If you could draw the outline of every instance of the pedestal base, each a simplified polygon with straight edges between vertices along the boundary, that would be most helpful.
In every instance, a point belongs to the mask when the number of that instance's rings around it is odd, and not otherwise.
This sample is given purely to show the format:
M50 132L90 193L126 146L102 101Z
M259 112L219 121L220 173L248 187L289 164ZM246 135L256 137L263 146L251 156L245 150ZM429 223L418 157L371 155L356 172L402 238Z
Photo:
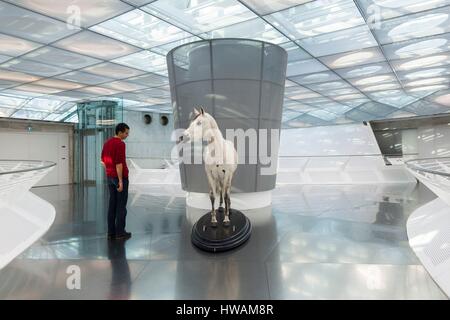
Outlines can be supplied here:
M211 224L211 211L201 217L193 226L191 238L193 244L203 250L211 252L217 252L228 251L241 245L248 240L251 234L251 224L249 219L241 212L230 208L230 225L225 227L223 223L224 213L223 207L218 209L216 215L218 222L217 226L213 227Z

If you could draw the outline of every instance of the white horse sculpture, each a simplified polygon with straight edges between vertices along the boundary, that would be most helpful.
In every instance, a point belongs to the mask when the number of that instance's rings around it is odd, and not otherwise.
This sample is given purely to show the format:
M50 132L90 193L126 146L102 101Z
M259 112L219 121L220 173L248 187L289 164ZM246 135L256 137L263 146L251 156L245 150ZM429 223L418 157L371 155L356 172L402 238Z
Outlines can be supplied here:
M200 110L194 109L191 122L189 126L184 132L179 141L188 142L189 140L196 141L203 140L208 142L203 155L204 164L209 186L209 194L212 206L211 217L211 225L216 228L217 224L216 212L214 206L215 199L220 195L220 201L219 208L225 199L224 223L225 227L230 225L229 213L231 201L230 198L230 191L232 178L237 166L237 152L234 146L233 142L224 139L214 118L200 107Z

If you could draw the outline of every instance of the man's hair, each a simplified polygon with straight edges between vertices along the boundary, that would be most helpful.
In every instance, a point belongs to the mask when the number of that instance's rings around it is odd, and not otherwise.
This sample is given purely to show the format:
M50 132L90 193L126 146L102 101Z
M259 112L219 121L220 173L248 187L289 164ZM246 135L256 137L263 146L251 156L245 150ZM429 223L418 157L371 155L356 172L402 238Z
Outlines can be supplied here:
M120 132L124 132L127 130L125 129L130 129L128 125L124 123L121 123L117 124L117 125L115 129L115 133L118 134Z

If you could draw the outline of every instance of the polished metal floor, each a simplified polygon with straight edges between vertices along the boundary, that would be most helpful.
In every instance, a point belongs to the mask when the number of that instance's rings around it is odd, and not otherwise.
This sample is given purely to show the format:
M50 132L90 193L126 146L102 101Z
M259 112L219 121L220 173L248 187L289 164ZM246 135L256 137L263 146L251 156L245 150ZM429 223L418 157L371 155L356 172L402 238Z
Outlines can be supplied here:
M278 186L273 192L272 208L245 211L252 222L253 230L250 240L242 247L230 252L211 254L199 251L190 243L190 232L193 221L204 213L199 210L186 210L184 198L180 196L179 188L167 186L131 192L129 198L127 228L134 236L126 242L107 242L106 237L106 192L103 188L68 186L34 188L33 192L53 204L57 211L57 220L45 236L0 272L0 299L447 299L422 266L409 246L406 233L406 220L415 208L436 197L422 185ZM70 266L80 267L80 289L69 290L67 283L70 276Z

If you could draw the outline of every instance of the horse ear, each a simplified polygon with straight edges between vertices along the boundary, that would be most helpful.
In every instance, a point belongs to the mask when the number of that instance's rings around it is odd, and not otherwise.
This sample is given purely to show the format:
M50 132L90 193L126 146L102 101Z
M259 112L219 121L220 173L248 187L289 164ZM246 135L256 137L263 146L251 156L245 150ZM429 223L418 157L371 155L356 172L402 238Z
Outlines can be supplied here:
M200 107L200 111L202 115L205 113L204 109L202 108L204 107Z
M193 113L195 116L199 114L200 113L194 106Z

